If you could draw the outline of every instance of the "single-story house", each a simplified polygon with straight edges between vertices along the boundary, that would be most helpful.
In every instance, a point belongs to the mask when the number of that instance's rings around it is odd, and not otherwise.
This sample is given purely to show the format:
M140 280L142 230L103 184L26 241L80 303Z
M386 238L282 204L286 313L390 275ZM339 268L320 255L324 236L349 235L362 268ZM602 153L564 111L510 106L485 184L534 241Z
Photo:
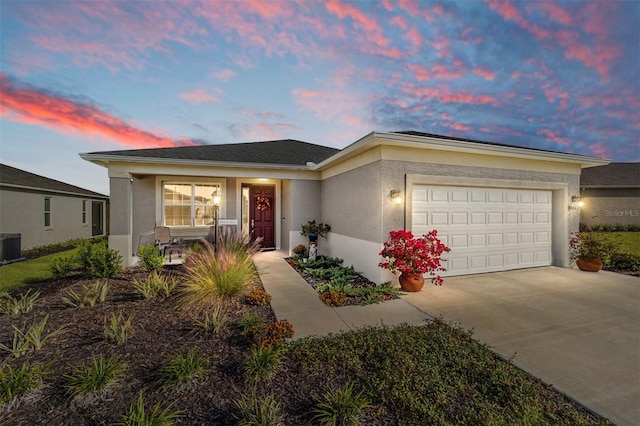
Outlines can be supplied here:
M7 235L20 234L20 248L25 249L62 242L76 238L87 238L106 235L108 196L2 164L0 164L0 234Z
M292 140L84 153L81 158L108 168L112 206L110 246L120 251L126 262L132 263L139 236L161 225L170 227L173 236L204 236L212 222L212 193L221 189L220 224L231 225L264 238L264 246L286 251L307 240L300 233L301 225L312 219L330 224L331 230L327 238L319 241L320 253L341 258L371 280L379 283L390 280L389 272L378 268L379 253L391 230L406 229L418 234L437 228L440 238L452 249L447 258L448 275L470 274L549 265L569 266L568 245L570 232L577 230L580 214L572 200L580 194L580 176L582 168L605 165L608 161L592 157L453 138L415 132L372 132L341 150Z
M582 173L580 183L581 195L584 205L581 209L581 222L590 227L596 225L640 225L640 163L613 163L603 166L586 169Z

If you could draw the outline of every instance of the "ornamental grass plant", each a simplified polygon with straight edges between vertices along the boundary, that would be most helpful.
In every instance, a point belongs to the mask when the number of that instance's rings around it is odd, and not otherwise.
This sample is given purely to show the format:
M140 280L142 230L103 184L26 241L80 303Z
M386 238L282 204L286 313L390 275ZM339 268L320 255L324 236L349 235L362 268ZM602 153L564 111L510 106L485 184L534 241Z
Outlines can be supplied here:
M192 252L185 265L186 270L185 281L180 291L178 304L183 308L198 311L214 308L221 299L233 299L244 295L253 281L258 276L251 257L259 250L259 243L251 243L246 234L229 234L222 235L216 248L208 243L204 243L203 248L198 252Z

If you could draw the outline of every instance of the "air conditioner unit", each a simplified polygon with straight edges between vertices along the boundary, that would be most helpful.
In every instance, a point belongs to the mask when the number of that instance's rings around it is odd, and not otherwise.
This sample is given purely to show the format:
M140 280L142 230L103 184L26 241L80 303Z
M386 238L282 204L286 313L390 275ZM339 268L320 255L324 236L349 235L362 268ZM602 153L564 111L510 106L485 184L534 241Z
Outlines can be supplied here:
M24 259L24 257L21 257L21 234L0 234L0 264L10 263L12 262L19 261Z

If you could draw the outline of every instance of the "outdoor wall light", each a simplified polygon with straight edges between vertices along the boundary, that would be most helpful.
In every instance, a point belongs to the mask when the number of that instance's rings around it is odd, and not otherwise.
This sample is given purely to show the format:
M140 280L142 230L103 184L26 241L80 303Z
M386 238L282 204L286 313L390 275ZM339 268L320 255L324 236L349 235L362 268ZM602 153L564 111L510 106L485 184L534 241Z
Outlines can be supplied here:
M572 195L571 209L576 210L584 206L584 202L580 196L578 196L574 195L573 197Z
M399 205L403 203L402 191L398 189L392 189L389 194L389 196L394 203Z

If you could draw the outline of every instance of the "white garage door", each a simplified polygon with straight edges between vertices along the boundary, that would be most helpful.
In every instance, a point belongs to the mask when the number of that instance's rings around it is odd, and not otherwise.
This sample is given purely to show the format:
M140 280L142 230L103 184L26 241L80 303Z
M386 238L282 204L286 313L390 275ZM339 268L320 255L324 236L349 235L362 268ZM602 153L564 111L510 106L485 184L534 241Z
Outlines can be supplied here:
M552 197L551 191L489 188L414 185L412 193L412 232L416 235L421 235L433 229L437 229L439 238L452 249L447 258L445 276L470 274L551 265L551 227Z

